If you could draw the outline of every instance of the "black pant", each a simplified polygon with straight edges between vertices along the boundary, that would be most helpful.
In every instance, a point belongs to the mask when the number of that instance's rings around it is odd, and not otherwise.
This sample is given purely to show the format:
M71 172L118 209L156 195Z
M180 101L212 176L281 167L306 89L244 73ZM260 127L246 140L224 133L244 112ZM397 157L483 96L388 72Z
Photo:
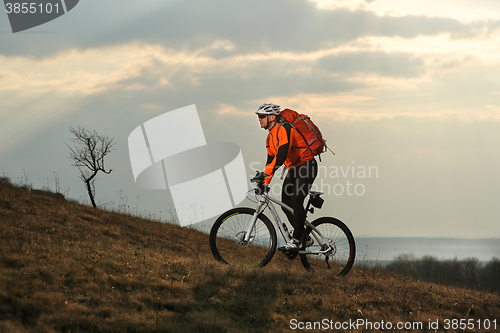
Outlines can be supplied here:
M297 167L288 170L286 177L283 183L282 192L282 202L294 209L294 215L284 209L283 210L293 227L294 227L293 238L300 240L303 234L305 217L304 199L309 193L309 191L318 173L318 166L314 158Z

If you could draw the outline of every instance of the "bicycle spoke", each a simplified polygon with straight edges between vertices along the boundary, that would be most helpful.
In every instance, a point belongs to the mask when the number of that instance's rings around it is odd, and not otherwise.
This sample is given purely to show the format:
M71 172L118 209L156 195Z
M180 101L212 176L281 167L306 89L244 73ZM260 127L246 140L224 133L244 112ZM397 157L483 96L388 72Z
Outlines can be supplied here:
M214 224L210 237L210 243L212 252L217 260L233 265L246 268L248 267L263 266L269 262L275 252L276 246L276 234L274 228L266 216L260 215L251 231L248 242L245 241L245 236L253 217L254 210L249 208L236 208L222 215Z
M317 254L302 254L301 259L305 268L309 270L330 270L339 275L346 275L354 263L355 251L355 245L353 237L347 226L337 219L325 217L327 218L320 218L312 223L325 239L323 240L318 234L321 244L318 244L318 240L314 237L315 243L311 246L307 248L307 252L317 252ZM306 231L305 240L312 231L310 227ZM323 254L319 254L318 252L327 250L329 247L329 251ZM325 240L327 243L323 244Z

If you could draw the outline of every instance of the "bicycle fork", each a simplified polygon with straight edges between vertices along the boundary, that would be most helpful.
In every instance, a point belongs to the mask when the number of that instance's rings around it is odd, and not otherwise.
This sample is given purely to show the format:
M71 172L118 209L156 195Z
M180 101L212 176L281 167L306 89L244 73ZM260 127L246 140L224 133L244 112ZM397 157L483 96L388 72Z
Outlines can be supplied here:
M249 224L243 239L243 242L247 245L250 240L251 234L253 229L254 229L258 216L264 210L265 200L264 196L262 196L260 201L252 218L252 219Z

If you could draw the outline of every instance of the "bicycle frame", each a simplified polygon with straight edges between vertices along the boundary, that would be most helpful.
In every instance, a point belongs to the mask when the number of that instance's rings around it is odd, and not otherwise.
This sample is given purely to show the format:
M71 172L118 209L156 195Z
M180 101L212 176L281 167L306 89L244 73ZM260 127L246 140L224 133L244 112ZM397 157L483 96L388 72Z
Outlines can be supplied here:
M246 232L244 239L245 243L249 241L252 230L259 214L263 213L266 207L269 207L275 223L286 242L292 240L289 234L286 230L272 202L282 207L293 214L294 213L293 209L284 203L268 195L268 193L264 192L259 201L255 212ZM297 252L300 254L321 254L326 253L332 250L330 243L321 233L318 229L307 220L307 211L304 225L311 228L313 231L311 234L321 246L322 249L327 243L328 247L324 250L318 251L310 251L304 250Z

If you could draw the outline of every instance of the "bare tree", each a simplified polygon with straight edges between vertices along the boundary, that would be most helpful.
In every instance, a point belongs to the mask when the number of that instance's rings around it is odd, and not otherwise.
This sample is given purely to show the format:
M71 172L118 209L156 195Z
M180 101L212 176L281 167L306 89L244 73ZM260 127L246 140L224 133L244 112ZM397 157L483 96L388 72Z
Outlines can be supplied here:
M106 174L110 174L113 170L106 171L104 164L104 157L112 151L115 144L114 139L103 135L99 135L96 131L91 132L79 126L76 129L70 126L70 132L75 136L70 140L76 144L72 147L66 144L70 150L70 154L69 156L74 162L73 166L77 166L80 172L80 177L84 182L86 186L92 205L97 208L95 201L95 177L100 170Z

